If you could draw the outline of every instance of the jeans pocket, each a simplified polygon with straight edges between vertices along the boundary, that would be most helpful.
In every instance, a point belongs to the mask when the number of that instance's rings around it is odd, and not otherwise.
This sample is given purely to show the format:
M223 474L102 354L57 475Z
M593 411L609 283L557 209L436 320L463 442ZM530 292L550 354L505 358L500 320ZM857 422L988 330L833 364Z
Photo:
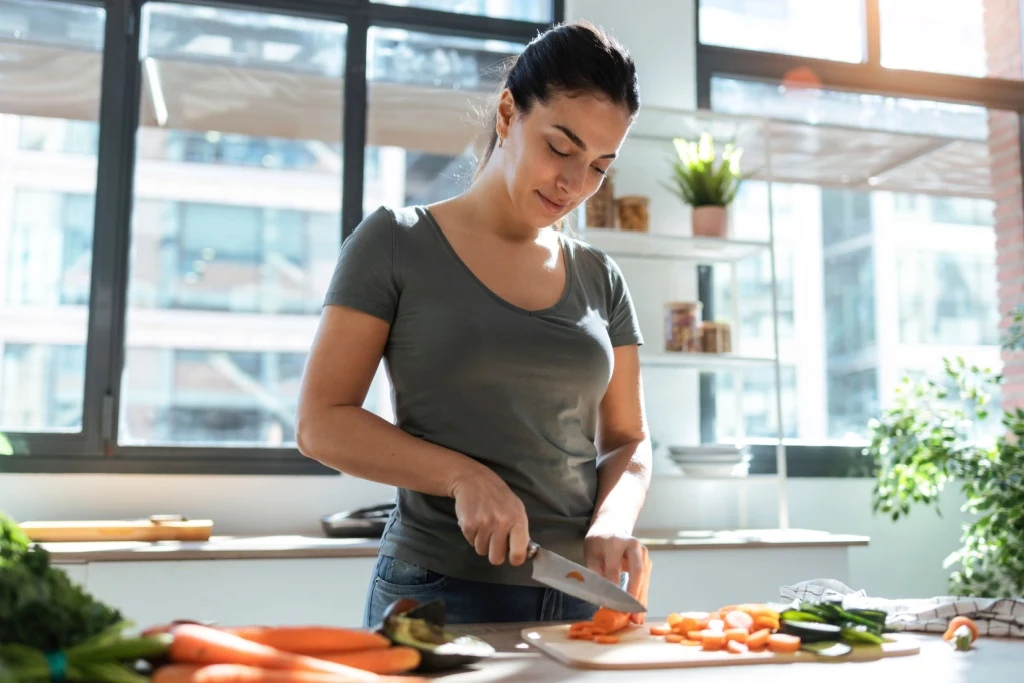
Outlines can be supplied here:
M441 590L451 582L451 577L446 576L409 562L390 557L384 555L378 563L374 582L376 587L392 595L400 596L433 593Z

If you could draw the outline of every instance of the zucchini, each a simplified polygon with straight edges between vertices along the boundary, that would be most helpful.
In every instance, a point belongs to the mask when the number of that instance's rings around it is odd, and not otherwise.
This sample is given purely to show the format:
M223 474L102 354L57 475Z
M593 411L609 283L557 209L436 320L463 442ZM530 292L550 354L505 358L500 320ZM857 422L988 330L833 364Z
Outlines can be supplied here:
M801 644L801 649L812 652L819 656L826 657L841 657L850 653L853 648L849 645L842 642L825 641L821 642Z
M879 645L883 644L884 640L879 634L871 631L862 625L849 625L841 629L840 638L847 643Z
M781 620L779 632L786 634L798 636L802 643L812 643L826 641L835 641L839 640L841 633L840 627L824 623L801 621L791 621Z
M780 621L785 620L797 622L807 622L826 623L825 619L815 614L798 610L786 610L780 614Z

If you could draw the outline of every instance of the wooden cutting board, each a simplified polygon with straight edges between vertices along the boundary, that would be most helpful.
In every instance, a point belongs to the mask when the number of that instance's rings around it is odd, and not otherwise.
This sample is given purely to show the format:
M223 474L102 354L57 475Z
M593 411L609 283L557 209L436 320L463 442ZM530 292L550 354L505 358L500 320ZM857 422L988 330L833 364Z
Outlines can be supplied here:
M133 541L149 542L160 541L208 541L211 535L213 526L212 520L191 520L177 516L155 516L148 518L133 520L102 520L23 522L18 524L33 542L78 542Z
M704 651L699 647L669 643L662 637L650 635L647 627L633 627L620 633L621 642L611 645L603 645L584 640L569 640L567 624L524 629L521 633L523 640L556 660L571 667L583 669L642 669L675 668L806 662L867 662L889 657L919 654L920 646L916 639L905 634L886 634L891 641L881 646L856 646L851 653L841 658L825 658L803 651L792 654L778 654L769 652L738 654Z

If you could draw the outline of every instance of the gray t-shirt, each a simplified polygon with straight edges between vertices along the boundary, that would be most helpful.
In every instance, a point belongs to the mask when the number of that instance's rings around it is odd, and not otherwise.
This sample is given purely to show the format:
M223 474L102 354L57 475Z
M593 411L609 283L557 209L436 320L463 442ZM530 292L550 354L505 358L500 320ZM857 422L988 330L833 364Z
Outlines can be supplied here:
M560 300L549 308L532 312L508 303L484 285L458 256L426 207L413 207L395 211L382 207L364 219L344 243L324 304L350 306L392 324L383 356L392 382L397 426L411 435L474 458L492 468L525 504L532 540L581 563L583 556L583 541L594 507L597 489L596 434L599 406L611 376L614 346L642 343L637 317L618 265L600 250L560 234L568 280ZM458 526L453 500L402 489L382 539L381 552L452 577L505 584L534 585L528 566L493 566L466 541Z

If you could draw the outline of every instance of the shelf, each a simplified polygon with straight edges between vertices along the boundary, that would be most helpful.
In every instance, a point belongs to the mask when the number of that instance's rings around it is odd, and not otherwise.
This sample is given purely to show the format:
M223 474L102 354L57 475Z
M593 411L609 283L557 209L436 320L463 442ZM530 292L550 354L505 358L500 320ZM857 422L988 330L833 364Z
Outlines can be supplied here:
M582 233L582 240L604 251L614 258L622 257L667 260L691 261L703 263L730 263L742 260L770 249L770 242L752 241L651 233L626 232L614 229L600 228L586 228Z
M770 367L774 364L775 360L769 357L743 356L731 354L699 353L669 352L640 352L640 365L652 367L670 367L704 369L729 369L749 367Z

